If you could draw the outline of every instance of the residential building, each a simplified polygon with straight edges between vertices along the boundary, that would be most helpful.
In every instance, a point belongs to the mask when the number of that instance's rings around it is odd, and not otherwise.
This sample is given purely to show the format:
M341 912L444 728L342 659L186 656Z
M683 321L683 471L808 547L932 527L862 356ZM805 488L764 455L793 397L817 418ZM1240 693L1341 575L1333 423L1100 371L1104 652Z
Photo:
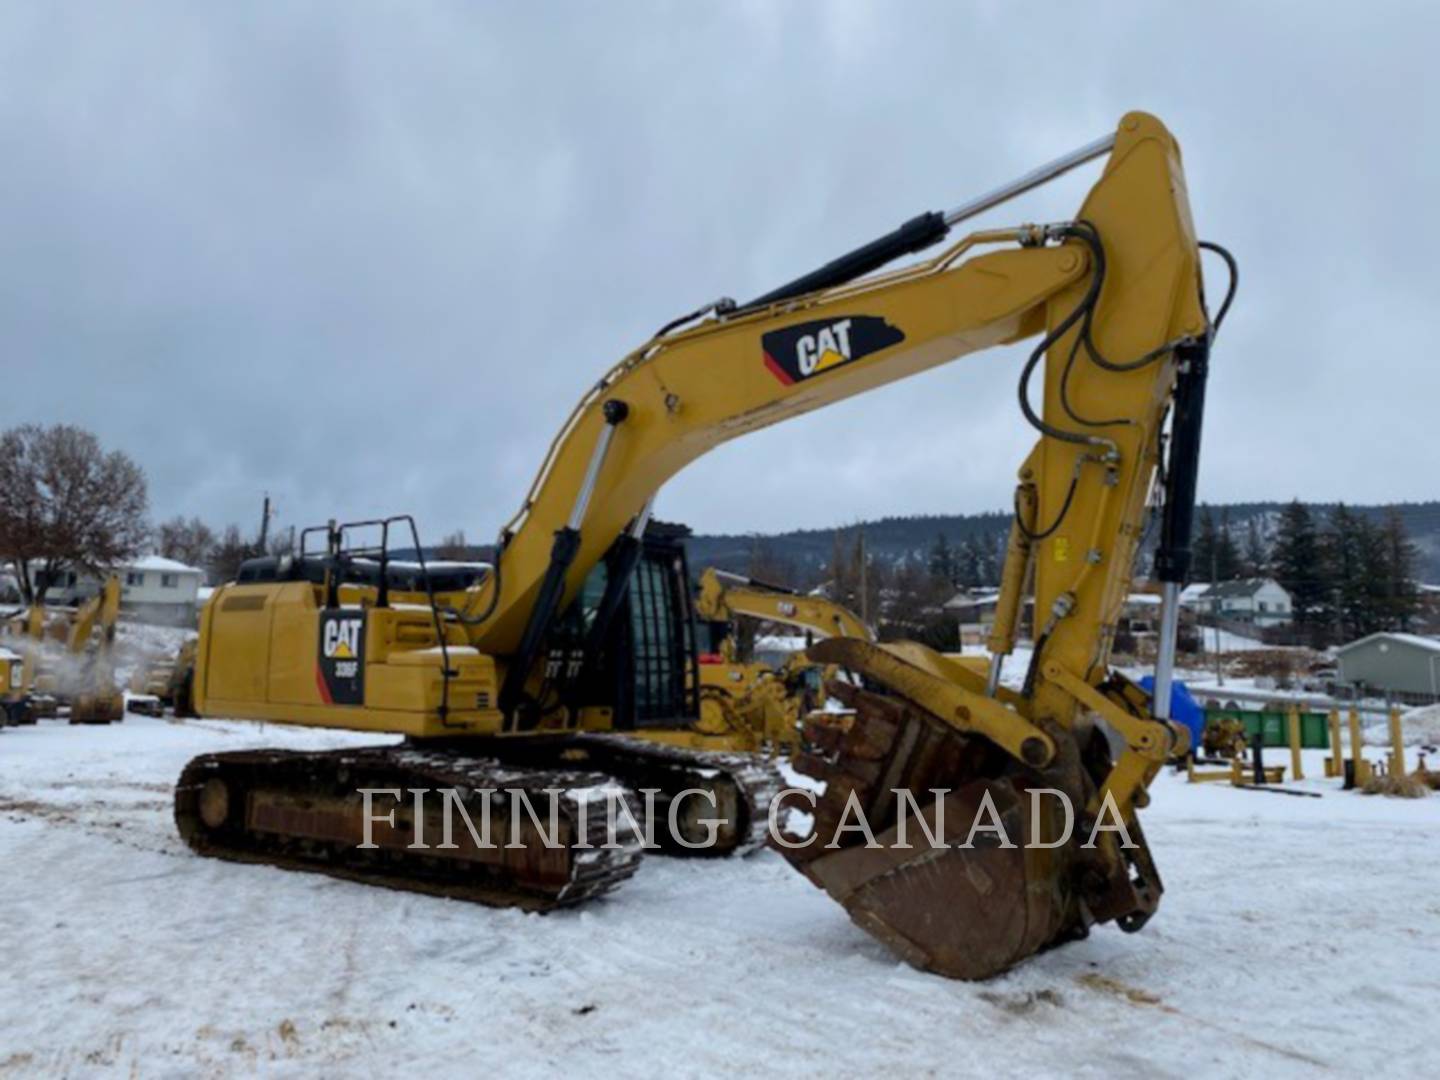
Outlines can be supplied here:
M1268 578L1254 578L1222 582L1209 586L1190 585L1182 592L1181 603L1199 614L1262 628L1287 625L1292 621L1292 603L1290 595L1278 582Z
M1362 692L1388 696L1402 701L1427 702L1440 700L1440 639L1404 633L1382 631L1337 648L1338 680Z
M157 555L145 555L129 561L115 568L122 587L121 609L137 621L163 625L194 626L197 616L198 594L204 575L201 569ZM46 597L46 603L71 606L82 603L98 593L102 579L85 573L73 571L63 575L63 580L51 586Z

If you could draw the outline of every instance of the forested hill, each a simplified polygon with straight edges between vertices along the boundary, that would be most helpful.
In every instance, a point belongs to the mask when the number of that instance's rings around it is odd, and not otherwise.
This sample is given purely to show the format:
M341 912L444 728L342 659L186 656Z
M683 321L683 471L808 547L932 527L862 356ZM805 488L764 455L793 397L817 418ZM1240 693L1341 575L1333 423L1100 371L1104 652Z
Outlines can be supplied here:
M914 560L925 563L941 535L950 547L961 550L968 542L999 555L1009 526L1009 513L996 512L968 515L923 515L885 518L828 529L799 530L771 535L695 535L687 541L692 572L711 565L739 572L759 572L765 568L800 585L822 579L839 543L852 550L858 532L863 530L866 547L875 560L892 565ZM1398 512L1417 551L1416 572L1421 581L1440 583L1440 501L1348 506L1351 510L1378 522L1383 521L1392 509ZM1209 504L1216 521L1224 521L1237 543L1244 543L1253 522L1263 544L1272 541L1284 502ZM1308 503L1322 526L1336 503Z

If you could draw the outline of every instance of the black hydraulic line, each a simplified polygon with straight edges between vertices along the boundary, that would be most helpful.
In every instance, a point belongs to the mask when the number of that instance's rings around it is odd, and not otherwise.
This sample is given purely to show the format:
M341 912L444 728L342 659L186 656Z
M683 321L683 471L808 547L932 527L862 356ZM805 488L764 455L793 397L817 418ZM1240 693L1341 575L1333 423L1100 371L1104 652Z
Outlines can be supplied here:
M580 530L565 526L554 533L549 564L516 653L511 660L500 695L500 707L508 716L520 701L532 665L563 594L567 573L578 552L580 544Z
M821 267L764 294L743 305L742 310L767 305L820 290L834 287L859 278L904 255L920 251L942 240L949 232L944 215L938 212L926 212L909 220L891 232L826 263Z
M586 669L599 652L613 622L625 600L629 586L643 551L644 541L626 531L615 541L606 564L606 587L587 635L584 647Z
M581 541L580 526L585 506L593 490L611 433L629 416L629 406L621 400L614 399L604 402L602 413L606 426L597 445L570 520L554 533L550 558L534 605L531 609L518 649L510 661L500 695L500 707L509 717L522 700L530 670L551 627L563 596L568 572L578 553Z
M720 571L722 577L728 576L734 580L743 587L753 587L780 594L800 596L800 591L791 587L743 575Z
M1069 488L1060 508L1050 525L1031 531L1024 523L1020 510L1018 489L1014 497L1014 519L1017 527L1026 540L1033 544L1048 538L1056 532L1067 516L1077 490L1079 478L1078 462L1077 467L1073 472Z
M1238 288L1238 263L1232 253L1217 243L1206 241L1201 241L1197 244L1200 249L1213 252L1221 257L1226 264L1229 274L1229 281L1225 297L1218 312L1212 322L1211 333L1213 337L1219 330L1231 306Z
M1022 697L1028 699L1032 697L1037 680L1040 666L1045 648L1048 643L1049 633L1045 632L1040 635L1033 646L1031 661L1028 667L1022 689Z
M1158 581L1183 585L1188 575L1191 559L1191 538L1197 487L1200 446L1211 337L1208 333L1199 339L1179 344L1175 349L1178 372L1173 401L1173 417L1165 481L1164 504L1159 545L1155 557L1155 571Z

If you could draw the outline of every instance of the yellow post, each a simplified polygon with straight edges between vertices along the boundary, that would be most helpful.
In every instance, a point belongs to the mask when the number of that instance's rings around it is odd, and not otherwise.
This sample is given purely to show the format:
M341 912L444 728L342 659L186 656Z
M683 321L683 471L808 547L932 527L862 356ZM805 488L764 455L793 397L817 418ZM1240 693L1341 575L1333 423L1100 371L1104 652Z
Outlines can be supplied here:
M1328 717L1328 722L1331 752L1325 763L1325 774L1327 778L1337 778L1343 775L1343 756L1339 712L1337 708L1331 708Z
M1361 739L1358 709L1352 707L1348 713L1348 730L1350 742L1350 750L1354 773L1354 782L1357 787L1361 787L1372 778L1370 765L1365 759L1361 751Z
M1389 730L1391 746L1389 772L1396 777L1405 775L1405 763L1402 728L1399 709L1392 706L1389 712Z
M1291 767L1292 779L1298 781L1304 779L1301 760L1301 715L1298 705L1292 704L1289 709L1288 720L1288 732L1291 760Z

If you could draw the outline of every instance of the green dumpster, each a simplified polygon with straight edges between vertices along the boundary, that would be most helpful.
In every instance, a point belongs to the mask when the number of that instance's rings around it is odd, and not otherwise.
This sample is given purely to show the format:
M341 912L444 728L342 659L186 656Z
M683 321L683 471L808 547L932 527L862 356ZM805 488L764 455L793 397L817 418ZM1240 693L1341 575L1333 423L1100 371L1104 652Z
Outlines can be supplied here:
M1223 718L1236 719L1243 724L1247 739L1253 742L1258 735L1264 748L1283 748L1289 746L1288 711L1276 709L1254 710L1215 708L1205 708L1206 722ZM1301 746L1308 749L1329 749L1328 712L1307 712L1299 713Z

